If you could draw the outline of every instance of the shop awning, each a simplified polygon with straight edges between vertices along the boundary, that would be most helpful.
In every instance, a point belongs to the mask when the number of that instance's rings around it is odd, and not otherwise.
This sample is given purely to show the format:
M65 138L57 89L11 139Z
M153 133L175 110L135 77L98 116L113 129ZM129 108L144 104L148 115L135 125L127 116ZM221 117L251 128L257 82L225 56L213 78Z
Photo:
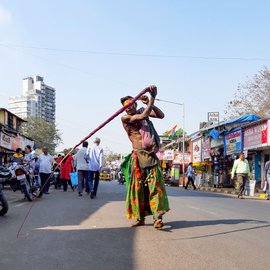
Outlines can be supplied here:
M228 124L238 123L249 122L256 121L262 118L258 117L260 116L250 114L249 115L245 115L234 119L229 120L224 123L225 125Z

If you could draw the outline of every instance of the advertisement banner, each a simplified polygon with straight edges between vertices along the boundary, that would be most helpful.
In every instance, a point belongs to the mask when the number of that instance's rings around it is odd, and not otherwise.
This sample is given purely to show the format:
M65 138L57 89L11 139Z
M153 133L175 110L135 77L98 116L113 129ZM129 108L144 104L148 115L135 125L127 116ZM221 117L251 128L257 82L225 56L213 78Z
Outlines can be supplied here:
M19 136L15 136L17 137L13 137L11 143L11 149L15 151L16 149L21 147L20 143L21 139Z
M174 158L174 150L165 150L163 154L163 160L172 161Z
M193 163L202 162L202 141L200 137L199 139L192 141L192 161Z
M242 134L242 130L236 130L236 131L228 133L224 136L224 143L225 155L230 155L242 152L243 151Z
M2 132L0 132L0 146L9 150L13 150L14 151L18 148L22 148L24 151L24 147L25 149L26 145L30 145L33 149L34 143L35 142L23 136L17 135L19 136L12 137L14 136L10 136Z
M173 164L182 164L183 162L183 153L178 151L175 151L174 160L173 159ZM187 152L185 152L184 155L184 160L185 164L189 164L191 161L191 154Z
M203 148L202 153L203 161L208 160L211 158L210 152L211 148L210 142L210 138L206 138L205 140L204 138L203 144Z
M268 145L268 137L267 139L268 129L267 122L265 122L258 125L250 127L247 127L244 131L244 149L247 150L254 148L260 147Z

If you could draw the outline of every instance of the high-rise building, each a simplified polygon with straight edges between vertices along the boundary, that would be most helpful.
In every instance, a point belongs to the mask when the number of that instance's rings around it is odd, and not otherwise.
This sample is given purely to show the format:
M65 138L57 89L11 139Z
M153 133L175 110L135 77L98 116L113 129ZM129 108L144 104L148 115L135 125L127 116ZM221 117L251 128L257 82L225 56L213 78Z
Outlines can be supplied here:
M39 76L28 77L23 79L23 96L14 96L9 98L9 110L13 113L22 118L32 117L41 118L48 122L55 123L55 90L53 87L49 86L44 83L43 77Z

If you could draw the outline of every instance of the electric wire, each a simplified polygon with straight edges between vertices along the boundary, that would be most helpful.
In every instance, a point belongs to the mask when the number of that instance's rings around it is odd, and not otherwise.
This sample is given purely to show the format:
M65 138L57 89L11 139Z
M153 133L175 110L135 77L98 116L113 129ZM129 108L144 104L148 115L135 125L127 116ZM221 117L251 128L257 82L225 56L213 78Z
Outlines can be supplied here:
M136 57L159 58L177 58L181 59L214 60L227 60L250 61L270 61L270 58L254 57L229 57L215 56L193 55L177 55L161 54L133 53L121 52L99 51L86 50L72 49L59 48L41 47L34 46L12 45L8 45L1 43L0 42L0 46L7 47L17 48L28 49L36 50L51 51L59 52L74 53L84 54L101 55L119 56Z

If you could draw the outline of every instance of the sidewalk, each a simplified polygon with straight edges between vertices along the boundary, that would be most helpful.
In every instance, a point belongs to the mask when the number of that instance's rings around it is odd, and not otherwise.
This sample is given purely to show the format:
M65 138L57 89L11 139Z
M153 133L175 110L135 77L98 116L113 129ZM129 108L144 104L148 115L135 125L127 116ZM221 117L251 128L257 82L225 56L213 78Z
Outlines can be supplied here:
M237 193L235 189L233 188L222 188L204 187L197 187L197 190L211 192L213 192L225 194L236 196L237 196ZM255 190L254 196L248 196L244 195L245 198L252 199L267 200L267 196L269 195L262 192L256 192Z

